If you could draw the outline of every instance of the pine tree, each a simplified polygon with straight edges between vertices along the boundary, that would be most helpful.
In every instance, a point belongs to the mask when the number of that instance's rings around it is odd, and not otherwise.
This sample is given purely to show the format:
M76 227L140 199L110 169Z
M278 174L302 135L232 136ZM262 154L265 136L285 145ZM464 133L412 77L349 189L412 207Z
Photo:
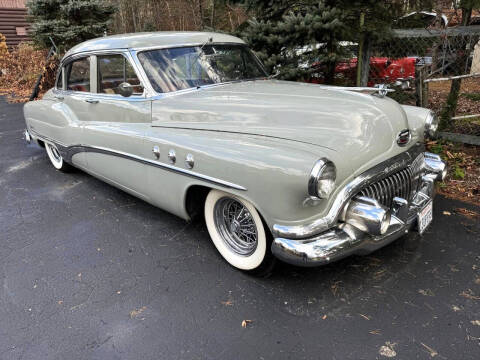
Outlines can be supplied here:
M346 58L358 57L359 61L357 81L358 85L366 85L368 79L370 58L373 49L388 50L393 35L392 28L398 18L406 11L413 11L416 7L428 8L433 0L415 0L413 8L409 1L387 0L383 1L373 0L304 0L300 2L295 0L238 0L246 5L254 17L247 26L243 26L241 35L257 53L266 64L268 70L280 69L280 78L300 80L313 71L311 65L316 63L322 65L319 70L325 74L325 82L332 83L335 73L335 66L337 62ZM352 54L344 42L358 44L358 51Z
M35 43L41 47L50 47L51 43L49 38L50 36L62 52L83 41L100 36L106 31L112 16L115 11L115 7L103 0L31 0L27 2L29 18L32 23L30 32Z
M294 0L271 1L267 0L247 0L247 6L256 15L241 31L241 36L252 48L263 62L270 73L279 71L279 78L294 80L305 78L313 71L311 65L317 63L321 63L326 67L327 81L332 82L336 62L341 58L345 50L339 44L339 39L343 38L347 29L344 22L342 11L334 6L329 6L320 1L308 0L301 3Z

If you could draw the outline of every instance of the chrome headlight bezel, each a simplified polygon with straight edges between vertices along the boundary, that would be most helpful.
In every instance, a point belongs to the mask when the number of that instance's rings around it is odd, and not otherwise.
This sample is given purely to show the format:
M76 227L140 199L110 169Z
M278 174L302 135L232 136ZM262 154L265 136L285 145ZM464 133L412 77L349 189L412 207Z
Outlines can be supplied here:
M329 197L335 188L336 174L336 168L333 162L325 158L320 158L322 159L317 160L313 167L311 171L310 176L308 183L308 192L309 196L313 199L325 199Z
M439 119L437 115L433 111L429 111L425 121L425 132L424 134L426 138L434 138L436 135L438 129L439 123Z

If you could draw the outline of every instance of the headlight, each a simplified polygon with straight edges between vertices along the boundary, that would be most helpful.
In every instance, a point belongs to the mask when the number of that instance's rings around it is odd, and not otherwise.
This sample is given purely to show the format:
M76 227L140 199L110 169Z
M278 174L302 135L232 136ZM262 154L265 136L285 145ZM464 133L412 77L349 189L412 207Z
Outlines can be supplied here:
M438 129L439 121L439 120L436 114L432 111L430 111L427 116L425 123L425 136L429 138L434 138Z
M323 158L317 161L314 166L311 172L309 181L308 186L308 194L313 198L318 198L323 199L328 198L334 189L335 185L336 175L336 169L334 164L327 159Z

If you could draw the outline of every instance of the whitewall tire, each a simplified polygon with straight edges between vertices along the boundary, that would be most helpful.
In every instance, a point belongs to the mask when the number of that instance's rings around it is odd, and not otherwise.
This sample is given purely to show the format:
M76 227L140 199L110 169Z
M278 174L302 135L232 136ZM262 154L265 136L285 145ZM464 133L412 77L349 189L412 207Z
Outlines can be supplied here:
M58 149L55 144L49 143L45 143L45 146L46 152L50 161L54 167L58 170L63 171L67 171L71 169L70 165L64 161L58 150Z
M267 268L269 272L273 266L273 256L270 251L271 242L269 233L266 233L260 214L250 202L237 196L217 190L211 190L207 196L205 203L205 219L208 231L215 246L224 259L234 267L242 270L255 272Z

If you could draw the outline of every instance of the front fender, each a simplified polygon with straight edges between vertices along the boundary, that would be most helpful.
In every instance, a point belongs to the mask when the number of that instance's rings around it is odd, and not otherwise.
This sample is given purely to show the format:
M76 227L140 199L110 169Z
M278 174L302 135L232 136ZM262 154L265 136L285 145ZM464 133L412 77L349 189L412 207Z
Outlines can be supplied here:
M412 138L419 142L424 142L425 136L425 125L427 117L431 110L424 108L415 106L405 105L401 105L405 112L406 113L410 129L412 133Z
M218 189L229 192L244 198L254 204L270 227L277 223L298 223L310 218L315 218L322 214L328 206L330 200L310 200L308 193L308 182L311 170L318 159L325 157L337 164L337 181L340 188L344 180L351 176L352 172L347 162L343 161L335 151L313 145L255 135L235 134L209 131L182 129L172 129L152 127L147 136L148 150L155 144L160 147L160 154L166 154L170 148L174 148L177 156L177 166L183 166L183 160L188 153L195 157L195 165L192 170L196 173L238 185L247 190L223 188L201 180L177 175L173 177L164 173L156 172L150 184L154 195L153 203L184 217L187 209L173 209L181 203L184 208L186 194L191 186L200 185ZM165 182L162 186L159 190L159 182ZM170 189L165 196L165 189ZM178 191L174 197L172 193Z

